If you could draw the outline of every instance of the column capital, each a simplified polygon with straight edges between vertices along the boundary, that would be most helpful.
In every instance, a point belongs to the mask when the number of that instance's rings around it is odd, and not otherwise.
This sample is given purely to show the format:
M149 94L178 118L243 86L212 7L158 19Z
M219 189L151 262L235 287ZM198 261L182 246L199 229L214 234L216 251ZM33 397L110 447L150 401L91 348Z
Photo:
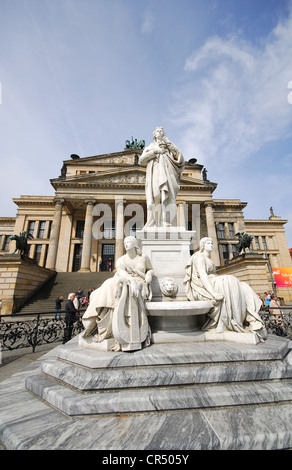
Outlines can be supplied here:
M86 199L85 202L86 205L91 205L89 204L94 205L96 204L96 199Z
M207 202L203 202L205 203L203 204L205 208L208 207L209 207L213 208L214 206L214 205L213 201L205 201Z
M122 197L124 196L115 196L115 204L123 204L123 206L126 202L126 200Z
M65 199L64 198L60 198L56 197L55 199L54 197L54 202L56 206L58 204L63 205L65 203Z

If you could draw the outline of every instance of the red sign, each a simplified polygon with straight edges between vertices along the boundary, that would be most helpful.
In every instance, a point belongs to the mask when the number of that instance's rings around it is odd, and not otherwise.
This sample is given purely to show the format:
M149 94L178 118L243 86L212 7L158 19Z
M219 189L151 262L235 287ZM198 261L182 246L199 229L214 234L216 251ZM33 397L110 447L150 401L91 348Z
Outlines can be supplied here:
M273 272L277 288L278 287L292 287L292 267L290 268L273 268Z

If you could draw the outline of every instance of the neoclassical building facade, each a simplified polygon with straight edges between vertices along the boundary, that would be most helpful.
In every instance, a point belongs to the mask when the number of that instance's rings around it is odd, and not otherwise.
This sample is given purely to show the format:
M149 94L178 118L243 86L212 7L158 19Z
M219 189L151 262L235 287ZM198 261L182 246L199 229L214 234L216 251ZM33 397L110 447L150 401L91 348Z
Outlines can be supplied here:
M22 196L12 199L18 208L16 217L0 217L0 254L12 253L15 248L15 242L10 240L10 236L25 231L33 236L29 255L38 265L60 272L88 271L95 272L114 269L116 259L123 254L123 237L141 230L146 220L145 181L146 171L139 163L140 149L127 148L120 152L81 158L75 155L64 161L60 176L51 179L51 184L55 192L55 196ZM214 261L217 267L224 266L236 256L237 232L246 232L253 236L252 246L253 251L266 256L272 267L292 267L291 259L286 239L284 226L287 221L273 214L272 207L269 218L260 220L245 220L243 211L248 203L235 199L216 199L212 196L218 185L208 180L206 170L194 158L186 163L181 179L177 202L178 208L177 223L187 229L197 231L191 249L196 251L200 237L209 236L214 240ZM287 300L292 300L292 289L281 289L280 294ZM272 287L270 273L267 265L267 286Z

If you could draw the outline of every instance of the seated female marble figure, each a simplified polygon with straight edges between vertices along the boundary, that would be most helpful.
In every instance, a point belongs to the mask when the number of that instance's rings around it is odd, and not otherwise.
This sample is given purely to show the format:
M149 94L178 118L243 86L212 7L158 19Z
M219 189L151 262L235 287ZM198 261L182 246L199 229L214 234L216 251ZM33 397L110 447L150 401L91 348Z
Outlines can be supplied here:
M147 255L141 253L136 238L130 236L125 238L124 243L126 254L118 259L116 265L116 271L115 276L105 281L98 289L93 291L90 297L90 303L82 319L86 331L81 335L85 338L91 336L94 342L101 342L107 339L115 339L114 351L120 349L129 350L141 349L142 345L146 346L150 344L150 330L144 305L145 300L151 300L152 295L151 286L152 276L153 272L150 260Z
M247 283L239 281L235 276L229 275L216 275L215 264L210 260L210 255L213 249L213 240L207 237L200 240L200 250L191 257L186 267L186 274L184 282L186 289L186 293L188 300L208 300L214 306L208 314L208 319L203 329L208 330L212 329L217 333L222 333L223 331L246 332L257 332L261 340L265 339L266 333L263 322L258 313L261 306L261 300Z

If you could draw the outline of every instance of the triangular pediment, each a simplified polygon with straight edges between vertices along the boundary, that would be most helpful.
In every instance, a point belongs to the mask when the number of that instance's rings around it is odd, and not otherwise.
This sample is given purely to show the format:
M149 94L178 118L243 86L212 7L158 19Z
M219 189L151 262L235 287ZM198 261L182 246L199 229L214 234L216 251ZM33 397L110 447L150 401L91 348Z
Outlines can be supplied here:
M95 156L78 158L73 159L64 161L64 164L68 166L81 167L85 166L96 167L102 166L111 167L127 165L133 165L135 161L135 156L138 155L138 156L143 152L138 149L132 150L127 150L120 152L99 155Z
M146 179L146 170L141 167L132 167L134 168L116 169L112 169L104 171L97 171L93 173L62 178L59 178L51 181L54 186L67 185L78 185L82 186L87 185L99 186L110 185L114 186L127 185L145 185Z

